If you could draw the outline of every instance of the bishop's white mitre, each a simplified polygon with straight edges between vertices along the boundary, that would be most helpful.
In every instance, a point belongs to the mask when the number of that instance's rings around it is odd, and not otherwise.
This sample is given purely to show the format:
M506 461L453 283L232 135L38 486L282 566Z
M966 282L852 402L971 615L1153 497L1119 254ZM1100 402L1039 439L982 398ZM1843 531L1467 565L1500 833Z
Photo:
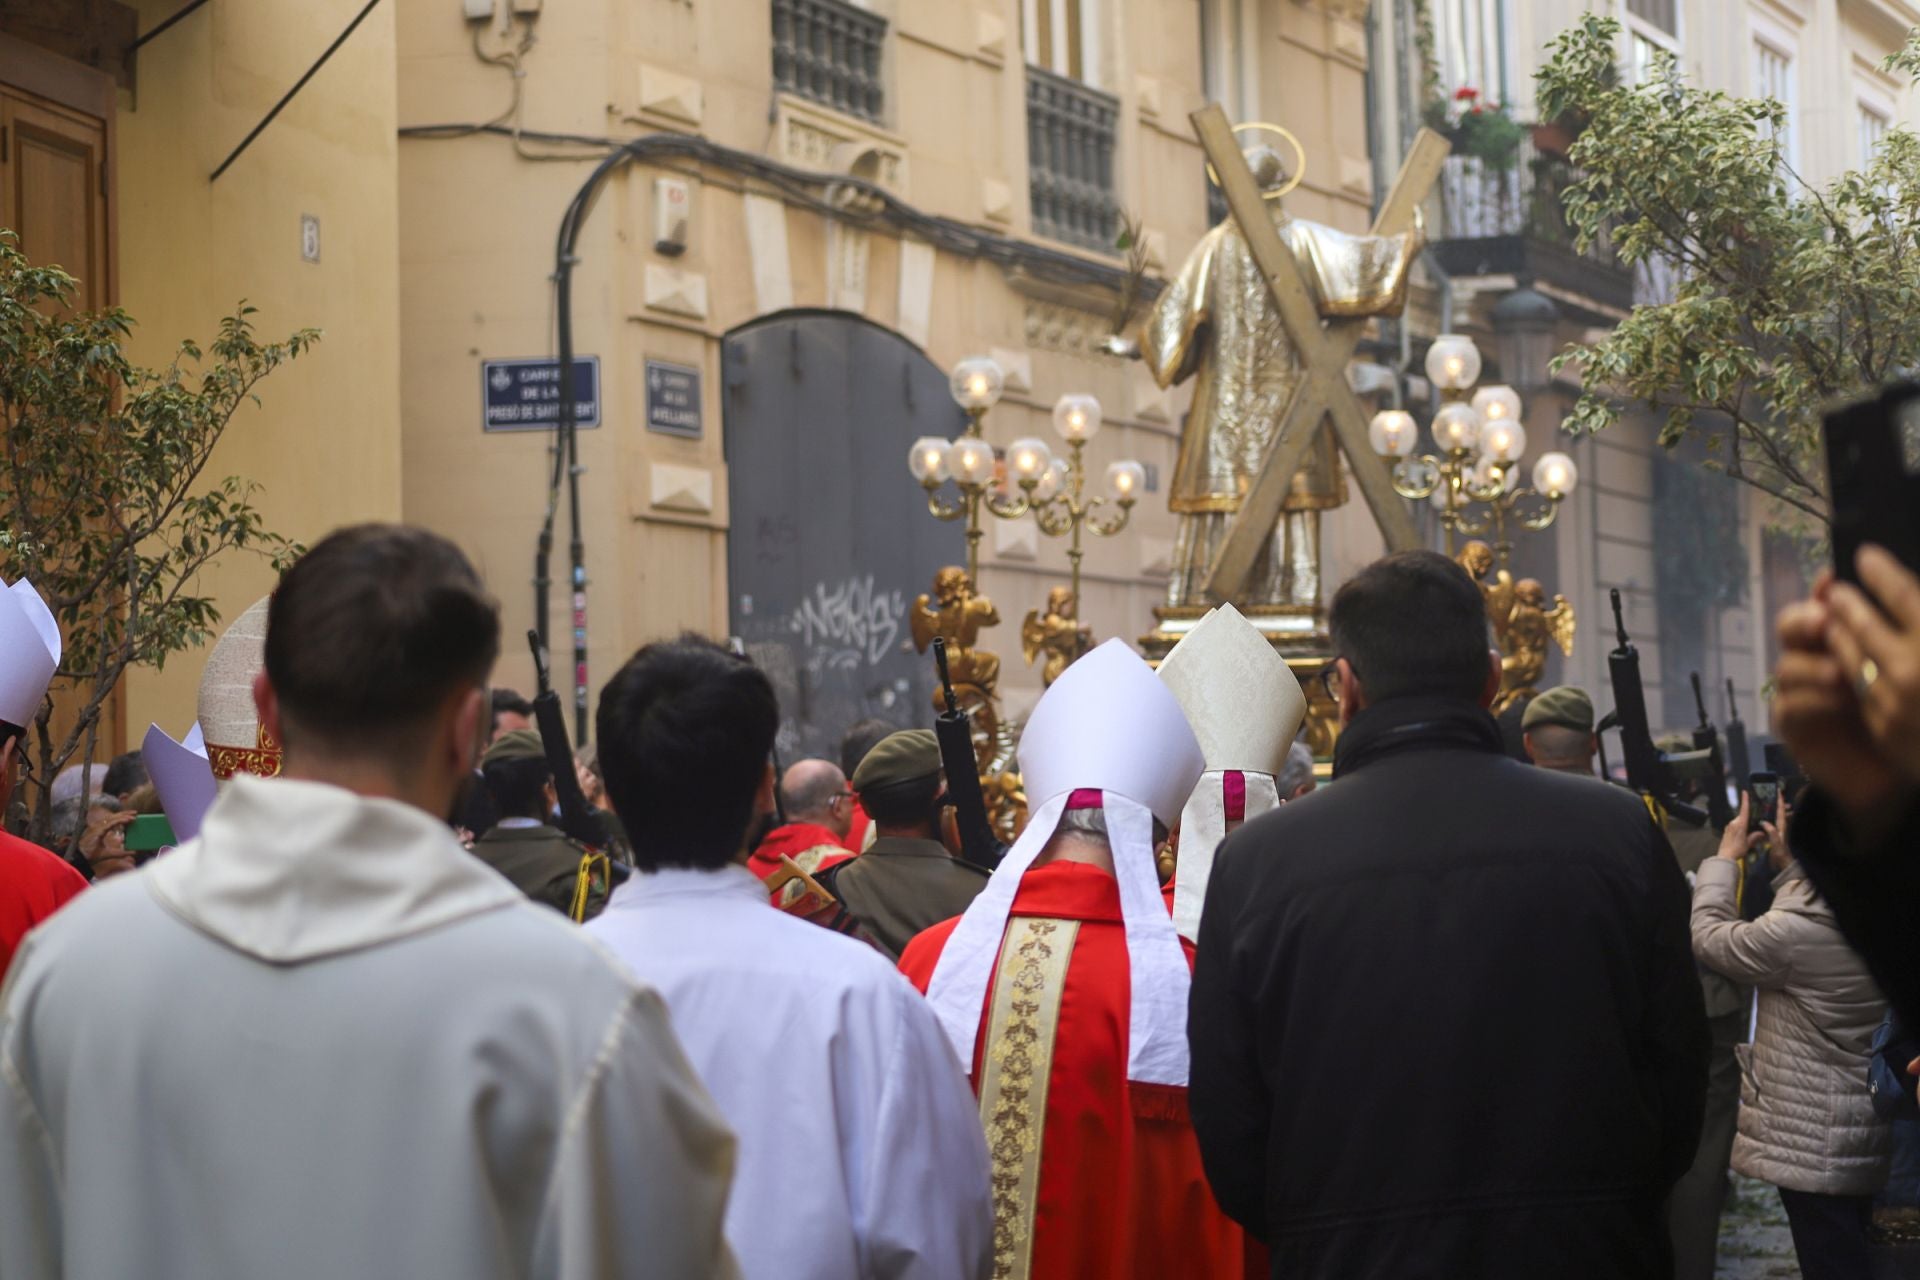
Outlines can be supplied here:
M24 728L36 719L62 654L62 641L57 621L34 587L24 578L0 590L0 720Z
M182 843L196 836L203 817L216 796L216 782L209 760L200 724L195 723L183 741L176 741L156 724L151 724L143 739L141 751L143 761L177 841Z
M1209 612L1164 658L1158 674L1180 703L1204 752L1206 771L1184 805L1181 816L1173 920L1179 935L1197 941L1203 900L1218 845L1234 827L1280 805L1276 781L1306 714L1306 699L1297 679L1265 636L1228 603Z
M1030 805L1029 823L949 937L929 984L928 997L963 1064L971 1064L983 1006L1014 898L1022 878L1053 835L1075 792L1099 791L1118 881L1129 963L1130 1004L1128 1078L1137 1082L1185 1086L1187 1078L1186 1008L1191 974L1160 890L1154 856L1153 819L1172 827L1203 770L1203 753L1176 699L1142 659L1118 639L1108 641L1071 665L1040 698L1022 733L1017 755Z
M260 599L230 624L210 652L199 689L198 719L212 773L222 781L239 772L271 777L280 772L281 750L262 727L254 700L253 684L256 676L263 668L270 597Z

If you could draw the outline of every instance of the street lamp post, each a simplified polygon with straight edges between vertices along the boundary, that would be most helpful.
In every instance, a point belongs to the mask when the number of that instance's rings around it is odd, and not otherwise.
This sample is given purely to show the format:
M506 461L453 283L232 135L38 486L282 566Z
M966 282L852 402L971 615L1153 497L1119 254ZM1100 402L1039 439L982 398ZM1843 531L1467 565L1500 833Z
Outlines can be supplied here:
M1023 486L1023 492L1010 495L992 491L998 462L992 445L981 436L981 421L1001 396L1005 377L999 365L989 357L973 357L957 363L950 377L950 392L967 416L967 427L952 441L930 436L916 440L909 451L909 469L926 491L930 513L943 521L966 519L967 575L977 581L982 507L998 518L1017 519L1031 510L1031 487ZM942 499L939 489L951 479L960 493L957 502Z
M1394 409L1376 413L1369 427L1370 444L1381 457L1396 460L1392 474L1395 491L1411 501L1431 500L1445 530L1447 555L1456 554L1455 537L1492 535L1498 563L1506 564L1512 549L1511 530L1514 525L1536 532L1552 525L1562 502L1577 486L1578 470L1569 455L1555 450L1541 454L1532 470L1532 487L1518 487L1518 469L1527 441L1518 393L1504 384L1473 389L1481 368L1480 355L1468 337L1442 334L1429 349L1425 369L1444 400L1429 426L1438 454L1414 455L1418 432L1414 418L1404 410Z
M911 446L908 468L926 491L930 513L941 520L966 520L969 576L977 579L982 510L999 519L1018 519L1031 512L1042 532L1053 537L1070 536L1071 589L1076 609L1079 605L1083 528L1099 536L1111 536L1123 530L1146 477L1143 466L1133 461L1114 462L1107 470L1108 496L1086 498L1083 448L1098 432L1102 421L1099 400L1084 394L1063 395L1053 409L1053 424L1070 449L1067 459L1058 458L1045 441L1030 436L1014 441L1006 450L1006 471L1015 491L994 484L1000 466L993 447L981 434L981 420L1000 397L1004 380L1000 367L988 357L974 357L957 363L950 378L951 393L968 416L968 426L953 441L923 436ZM947 501L938 492L949 479L957 486L959 498Z
M1144 467L1132 460L1112 462L1106 472L1108 496L1086 498L1083 450L1101 426L1101 406L1092 395L1071 394L1062 396L1053 409L1053 424L1070 449L1064 466L1058 458L1049 458L1046 473L1053 482L1051 492L1044 496L1035 491L1034 515L1042 531L1052 537L1069 536L1070 589L1077 610L1080 600L1083 529L1103 537L1116 535L1125 527L1145 478ZM1103 518L1098 512L1110 505L1113 509ZM1024 442L1045 449L1041 441Z

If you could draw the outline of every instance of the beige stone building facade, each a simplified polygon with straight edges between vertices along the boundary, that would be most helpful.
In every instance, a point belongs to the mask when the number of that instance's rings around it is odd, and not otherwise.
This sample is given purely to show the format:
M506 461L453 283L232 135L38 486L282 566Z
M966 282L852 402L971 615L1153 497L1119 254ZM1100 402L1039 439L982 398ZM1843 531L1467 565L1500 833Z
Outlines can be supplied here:
M1093 353L1113 325L1127 258L1114 244L1125 219L1137 219L1154 274L1177 262L1210 224L1208 189L1187 114L1214 97L1240 117L1288 121L1310 156L1293 211L1355 231L1367 225L1374 180L1367 139L1365 4L1219 0L630 0L569 4L406 4L398 16L405 516L453 533L481 560L517 631L532 620L534 550L548 499L550 431L484 430L486 362L554 353L554 243L564 210L612 142L639 153L609 174L582 222L572 288L575 351L597 357L597 425L579 432L589 675L594 688L640 642L686 629L740 635L782 682L796 749L820 750L858 712L917 719L931 664L907 651L908 612L938 563L960 562L959 527L934 521L905 462L912 439L961 429L942 379L959 359L991 354L1006 371L1006 392L982 426L997 447L1034 435L1055 443L1049 409L1066 392L1097 395L1106 426L1086 451L1091 486L1117 458L1145 463L1148 489L1121 535L1088 540L1082 613L1099 637L1140 635L1163 592L1172 528L1164 495L1188 391L1161 392L1140 366ZM1032 520L986 520L980 585L1004 620L987 634L1014 715L1039 692L1039 674L1019 660L1019 620L1067 576L1064 542L1042 536ZM570 606L563 513L550 610L563 686ZM526 687L529 661L514 647L503 678Z
M263 340L313 326L325 334L310 354L260 385L261 405L239 413L210 465L209 479L241 474L258 485L255 501L269 527L308 543L339 524L401 515L401 444L394 5L377 5L276 117L239 148L354 17L357 6L169 0L59 2L0 5L0 224L16 231L31 259L63 265L78 281L84 306L123 305L137 322L129 354L140 364L165 367L184 338L210 345L220 319L247 301ZM201 663L188 653L161 670L131 668L103 725L102 756L136 744L151 720L180 736L193 721ZM229 620L272 587L271 568L242 554L210 568L199 583Z

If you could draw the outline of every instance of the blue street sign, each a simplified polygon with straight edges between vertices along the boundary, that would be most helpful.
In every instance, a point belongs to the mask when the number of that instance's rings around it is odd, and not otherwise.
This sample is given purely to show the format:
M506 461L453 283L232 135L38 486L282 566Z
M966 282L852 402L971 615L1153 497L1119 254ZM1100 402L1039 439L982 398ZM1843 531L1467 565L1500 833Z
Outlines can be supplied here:
M555 359L509 359L482 361L483 429L489 431L543 430L556 428L560 418L559 362ZM577 428L586 429L600 426L599 365L597 356L575 356L573 384Z

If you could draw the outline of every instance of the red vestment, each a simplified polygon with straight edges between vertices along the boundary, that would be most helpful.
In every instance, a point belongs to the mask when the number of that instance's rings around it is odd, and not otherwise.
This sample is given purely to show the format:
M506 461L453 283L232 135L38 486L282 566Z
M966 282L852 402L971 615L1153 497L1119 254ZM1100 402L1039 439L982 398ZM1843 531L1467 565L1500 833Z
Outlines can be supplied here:
M25 840L0 831L0 975L4 975L13 953L25 934L88 886L87 880L58 856Z
M793 822L777 827L768 834L749 856L746 866L763 881L780 869L782 856L789 857L803 871L813 876L857 856L845 848L832 830L813 823ZM769 901L777 908L794 912L817 922L837 927L832 915L823 916L803 907L800 884L790 881L779 889L769 892Z
M1058 1000L1033 1208L1029 1275L1035 1280L1207 1280L1266 1274L1265 1259L1249 1252L1245 1233L1219 1209L1206 1182L1183 1088L1128 1082L1129 967L1117 880L1101 868L1060 861L1033 869L1021 880L1008 925L1021 917L1078 922ZM933 926L908 943L900 969L924 993L959 918ZM977 1093L980 1088L996 994L990 985L969 1073Z

